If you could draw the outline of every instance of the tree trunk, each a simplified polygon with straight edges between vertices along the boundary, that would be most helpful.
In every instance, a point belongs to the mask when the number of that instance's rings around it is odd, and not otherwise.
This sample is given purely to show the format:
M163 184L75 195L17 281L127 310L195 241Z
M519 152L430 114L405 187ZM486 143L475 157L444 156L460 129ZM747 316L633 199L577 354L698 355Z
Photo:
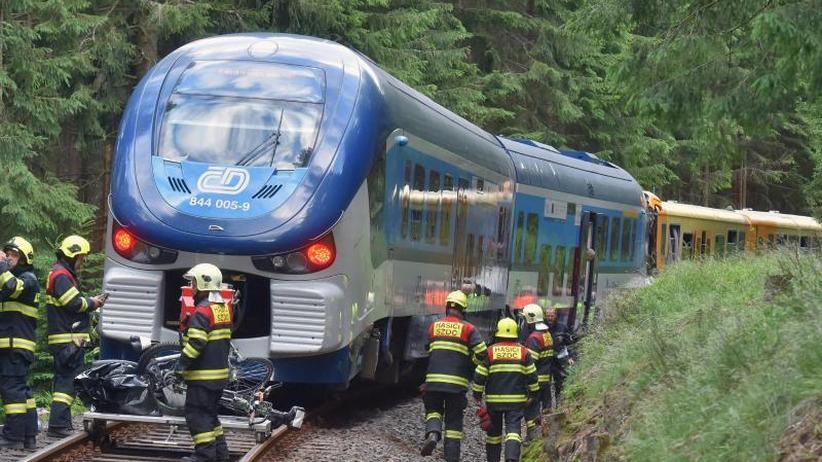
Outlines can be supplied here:
M710 169L708 165L705 165L703 175L703 206L708 207L710 204L709 198L710 200Z
M141 58L137 65L138 78L143 77L158 60L159 26L158 20L154 14L154 8L150 6L139 10L138 14L137 35L136 39Z

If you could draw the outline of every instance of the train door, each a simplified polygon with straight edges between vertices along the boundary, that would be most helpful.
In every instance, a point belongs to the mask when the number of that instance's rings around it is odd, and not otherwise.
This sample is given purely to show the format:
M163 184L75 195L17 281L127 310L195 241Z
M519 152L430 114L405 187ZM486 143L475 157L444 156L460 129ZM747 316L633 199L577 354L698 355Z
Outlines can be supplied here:
M469 247L473 247L473 242L469 242L468 229L469 205L470 181L464 178L459 178L457 182L457 198L454 237L454 247L452 265L451 286L451 290L460 289L465 281L469 276Z
M596 290L598 275L598 269L596 263L597 242L595 238L597 231L597 213L583 211L581 217L579 240L574 257L574 269L572 287L573 302L568 319L568 327L577 330L577 307L581 302L585 308L582 314L582 324L585 328L589 321L593 294Z
M668 251L666 259L666 263L671 263L679 261L681 253L680 230L680 225L675 225L671 224L669 228L667 237L668 243Z

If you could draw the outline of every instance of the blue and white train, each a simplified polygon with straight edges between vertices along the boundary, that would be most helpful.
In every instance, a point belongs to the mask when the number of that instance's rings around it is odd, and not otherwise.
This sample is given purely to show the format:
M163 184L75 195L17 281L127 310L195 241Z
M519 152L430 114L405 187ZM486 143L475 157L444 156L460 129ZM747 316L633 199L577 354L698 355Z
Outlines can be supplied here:
M240 324L233 337L246 355L271 357L277 381L344 386L355 376L395 382L424 352L426 324L441 312L448 291L471 286L469 317L488 332L507 305L514 309L543 296L571 307L592 297L644 271L645 218L640 185L623 169L583 152L562 152L540 143L495 137L452 113L386 73L366 57L337 43L296 35L240 34L199 40L173 52L148 71L129 100L119 131L110 197L104 287L110 295L102 317L104 357L130 357L129 340L136 335L156 341L175 341L183 271L200 262L212 262L224 270L225 280L241 291ZM576 326L585 315L569 308L562 320Z

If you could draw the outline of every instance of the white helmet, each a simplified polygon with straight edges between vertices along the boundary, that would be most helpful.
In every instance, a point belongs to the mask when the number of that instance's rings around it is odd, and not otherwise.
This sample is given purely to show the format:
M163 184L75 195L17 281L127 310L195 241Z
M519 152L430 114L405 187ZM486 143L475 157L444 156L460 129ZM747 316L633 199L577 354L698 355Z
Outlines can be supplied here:
M528 304L522 309L522 314L528 324L536 324L536 329L547 329L547 325L544 324L544 316L542 307L536 304Z
M220 291L222 284L222 274L219 268L212 264L206 263L202 263L196 265L183 275L185 279L190 281L192 280L196 281L196 287L198 291Z

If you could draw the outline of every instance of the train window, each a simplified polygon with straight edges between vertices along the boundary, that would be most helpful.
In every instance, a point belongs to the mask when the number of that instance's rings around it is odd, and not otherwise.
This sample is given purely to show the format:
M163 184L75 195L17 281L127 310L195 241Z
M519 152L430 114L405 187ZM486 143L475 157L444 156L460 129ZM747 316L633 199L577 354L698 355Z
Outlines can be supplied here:
M386 189L385 184L385 154L381 152L377 154L375 161L367 178L367 183L369 203L370 227L370 238L371 256L373 267L376 268L380 263L386 259L386 242L380 237L384 236L385 193ZM405 209L400 208L401 212Z
M706 255L706 257L709 253L709 242L706 236L706 231L702 231L700 237L697 242L698 244L697 246L701 255Z
M632 236L632 220L625 218L623 220L622 232L621 253L621 261L630 261L631 248Z
M411 227L411 240L419 241L421 239L423 212L424 205L421 200L416 203L412 199L411 210L412 208ZM425 167L419 164L416 164L414 170L414 182L412 194L417 195L421 195L425 190Z
M809 238L808 236L800 236L799 244L800 248L802 248L806 249L810 247Z
M275 166L279 164L297 167L305 166L312 153L323 108L322 104L301 103L256 99L226 98L175 93L169 99L160 129L158 155L172 161L188 161L226 165L257 166Z
M543 244L540 249L538 276L538 294L541 296L550 295L550 286L549 288L551 267L550 262L552 246L547 244Z
M715 237L715 252L716 256L721 257L725 256L725 237L718 233Z
M410 203L410 196L405 198L401 207L401 212L402 216L401 223L401 235L403 239L407 239L408 235L409 225ZM406 159L404 166L404 183L402 186L403 191L407 186L410 193L412 165L410 161Z
M432 244L436 243L436 232L437 220L439 216L439 209L438 211L439 201L436 205L432 202L427 201L426 208L426 242ZM433 170L429 171L428 191L432 193L438 193L440 189L440 172ZM427 197L435 198L434 194L431 194Z
M668 249L667 228L667 224L661 224L661 230L660 234L661 238L661 242L659 243L661 248L661 254L663 257L667 257Z
M682 238L683 256L689 259L694 256L693 233L683 233Z
M567 203L566 214L568 216L575 216L576 214L576 204L574 203Z
M638 220L634 219L631 219L631 238L629 246L629 261L633 261L635 254L636 246L635 241L637 236L638 230L637 231L638 225Z
M450 238L451 212L456 201L448 200L442 203L442 220L440 224L440 232L439 241L440 245L448 245ZM443 197L450 192L453 192L454 188L454 180L452 176L446 173L443 178Z
M565 267L563 271L563 276L567 274L567 278L565 282L565 295L571 295L573 290L573 272L574 260L573 256L579 251L579 247L573 247L568 250L569 254L565 257Z
M533 213L529 213L527 217L527 233L525 241L525 264L533 264L536 256L537 242L538 238L539 216Z
M479 273L484 265L484 247L485 243L484 236L480 235L478 239L478 243L476 247L477 252L476 263L478 265L478 269L477 273Z
M484 191L484 180L480 178L476 178L476 189L479 193L480 192Z
M737 248L740 252L745 250L746 238L746 233L744 232L739 232L738 235L738 239Z
M620 240L621 218L615 217L612 221L611 227L610 252L610 261L618 261L619 259L620 250L619 246Z
M516 228L515 233L515 240L514 251L515 253L512 260L522 262L523 235L525 218L524 212L519 212L517 218Z
M728 230L727 233L727 239L728 253L735 252L738 238L737 230Z
M561 295L562 293L565 271L565 254L566 250L565 246L556 246L556 253L554 258L553 273L554 277L552 286L552 291L553 295Z
M602 215L597 215L597 233L596 248L597 260L602 262L606 257L606 244L609 221L609 217Z
M681 254L680 243L680 225L671 224L669 230L669 234L667 238L669 250L669 254L668 261L675 261L679 260Z

